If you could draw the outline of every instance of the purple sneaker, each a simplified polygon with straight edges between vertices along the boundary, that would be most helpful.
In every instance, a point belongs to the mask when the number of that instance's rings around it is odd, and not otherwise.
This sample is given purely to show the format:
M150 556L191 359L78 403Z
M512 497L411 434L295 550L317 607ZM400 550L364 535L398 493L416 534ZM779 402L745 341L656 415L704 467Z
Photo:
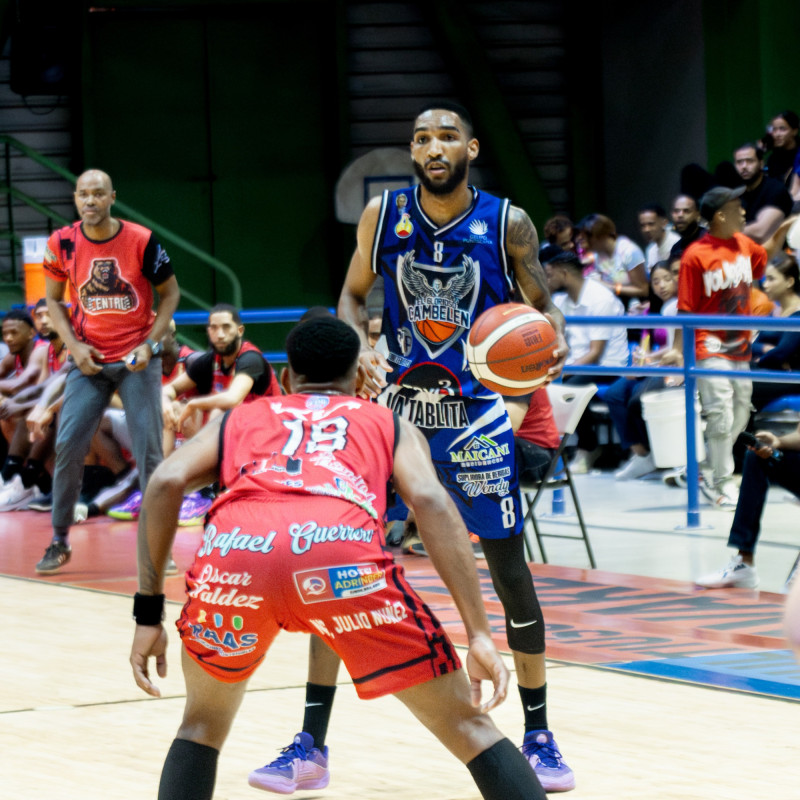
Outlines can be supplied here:
M551 732L546 729L526 732L521 750L531 765L546 793L568 791L575 788L575 780L574 773L565 763Z
M202 525L213 501L205 497L198 492L194 492L184 497L180 511L178 525L182 527L198 525Z
M250 773L248 780L250 786L277 793L290 794L298 790L319 789L324 788L329 784L330 774L328 768L328 750L327 746L321 750L315 747L313 737L304 731L295 736L292 744L282 750L280 756L269 764Z
M130 495L122 504L112 507L106 514L113 518L123 520L134 520L138 519L139 514L142 502L142 493L137 490Z

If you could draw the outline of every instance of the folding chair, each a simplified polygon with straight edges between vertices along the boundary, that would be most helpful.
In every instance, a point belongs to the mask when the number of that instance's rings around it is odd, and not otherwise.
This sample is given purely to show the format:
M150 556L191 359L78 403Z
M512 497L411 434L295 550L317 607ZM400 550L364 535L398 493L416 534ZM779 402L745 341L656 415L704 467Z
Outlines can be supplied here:
M544 564L548 561L543 542L543 537L583 540L592 569L596 567L595 559L589 540L577 493L568 465L562 457L569 437L574 433L579 421L597 390L597 385L549 384L546 388L552 406L556 426L561 438L560 444L542 480L538 482L520 482L520 489L523 502L527 507L523 523L523 531L529 556L533 557L532 540L529 523L532 525ZM581 532L580 536L556 533L542 533L537 525L535 510L543 491L547 489L554 489L567 487L571 494Z

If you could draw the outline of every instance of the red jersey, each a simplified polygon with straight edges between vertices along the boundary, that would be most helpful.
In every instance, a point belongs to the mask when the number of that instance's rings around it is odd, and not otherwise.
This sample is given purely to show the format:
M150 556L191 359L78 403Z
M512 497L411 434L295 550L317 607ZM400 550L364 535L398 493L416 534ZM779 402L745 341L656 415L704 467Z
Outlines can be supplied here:
M169 259L149 230L135 223L120 220L120 229L111 239L96 242L86 237L79 222L56 231L49 238L44 257L44 269L47 276L59 282L68 282L73 303L71 321L78 339L98 349L106 362L120 361L149 336L155 317L153 309L153 285L160 285L174 274Z
M47 362L49 375L53 375L58 372L65 362L68 354L67 348L62 345L61 349L57 354L52 342L48 342Z
M181 345L175 365L169 375L162 375L162 386L169 383L180 375L185 373L185 364L188 357L196 352L193 349L186 345Z
M268 495L270 500L286 500L294 505L304 497L321 495L354 505L363 512L364 524L381 526L386 508L387 486L392 472L395 431L394 413L373 403L349 396L320 394L299 394L280 397L262 397L232 409L225 418L222 442L220 481L226 491L219 496L212 511L230 501L250 497L254 499ZM304 505L302 514L309 514L310 503Z
M708 233L687 248L681 259L678 299L678 310L690 313L739 316L751 314L751 284L763 276L767 261L766 250L745 235L736 232L731 239L720 239ZM713 357L722 357L738 361L747 361L750 357L750 332L738 330L698 330L696 332L696 356L698 360Z
M555 422L550 401L545 388L532 393L528 411L515 435L541 447L551 449L559 448L561 438L558 432Z

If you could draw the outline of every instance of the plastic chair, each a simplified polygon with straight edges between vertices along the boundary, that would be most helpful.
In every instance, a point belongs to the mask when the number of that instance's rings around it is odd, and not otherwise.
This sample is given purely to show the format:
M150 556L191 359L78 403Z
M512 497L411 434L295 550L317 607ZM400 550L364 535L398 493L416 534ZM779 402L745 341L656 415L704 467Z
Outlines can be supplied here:
M555 423L561 438L560 444L542 480L538 482L520 482L521 497L527 508L523 522L523 532L528 553L532 558L533 550L531 533L529 523L531 523L544 564L548 561L543 542L544 537L583 540L591 567L596 568L595 559L588 536L575 486L567 463L562 458L568 439L574 432L590 401L597 391L597 385L549 384L546 388L552 406ZM537 524L535 514L536 505L545 489L557 489L567 487L572 497L580 529L580 536L557 533L542 533Z

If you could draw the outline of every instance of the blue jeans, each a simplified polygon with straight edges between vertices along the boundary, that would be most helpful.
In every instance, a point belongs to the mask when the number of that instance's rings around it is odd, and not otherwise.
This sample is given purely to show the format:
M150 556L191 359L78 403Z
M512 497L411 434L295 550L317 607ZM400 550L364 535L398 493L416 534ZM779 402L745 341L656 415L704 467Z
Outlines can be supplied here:
M746 553L754 553L760 530L760 525L768 490L771 485L778 484L800 498L800 451L785 451L780 462L758 457L753 451L748 450L745 454L740 492L732 526L729 536L728 545Z
M114 392L118 391L122 401L133 446L133 455L139 471L140 486L143 491L150 476L162 459L161 358L152 358L146 369L138 372L130 372L122 361L103 365L102 372L92 376L86 376L75 366L67 376L64 394L64 402L59 418L55 450L55 466L53 480L52 525L57 532L66 532L73 522L73 508L79 497L85 459L94 435Z

